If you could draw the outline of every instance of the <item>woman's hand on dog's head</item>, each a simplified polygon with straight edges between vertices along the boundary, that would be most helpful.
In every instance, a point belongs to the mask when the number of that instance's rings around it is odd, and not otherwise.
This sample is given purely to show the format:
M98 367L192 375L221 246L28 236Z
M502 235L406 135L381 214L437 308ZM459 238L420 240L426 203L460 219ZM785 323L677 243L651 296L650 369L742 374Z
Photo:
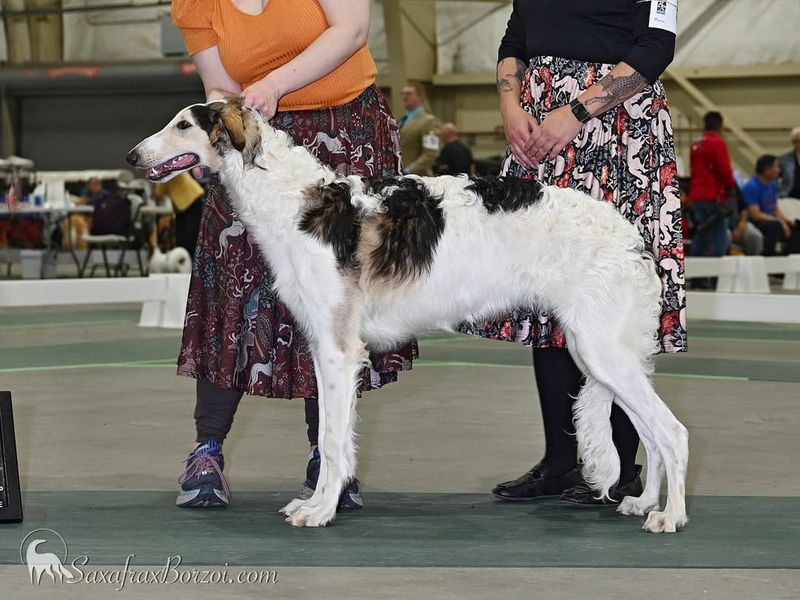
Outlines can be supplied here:
M240 95L243 100L243 106L257 110L267 119L272 118L276 113L279 100L283 94L274 79L268 76L245 88Z

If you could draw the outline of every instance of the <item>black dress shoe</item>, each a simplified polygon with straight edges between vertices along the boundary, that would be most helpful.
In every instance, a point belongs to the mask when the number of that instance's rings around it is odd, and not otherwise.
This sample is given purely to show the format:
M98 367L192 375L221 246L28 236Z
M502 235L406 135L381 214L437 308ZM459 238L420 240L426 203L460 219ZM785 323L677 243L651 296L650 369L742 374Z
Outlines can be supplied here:
M566 473L553 476L546 466L539 463L516 480L500 483L492 490L492 494L499 500L510 501L530 501L543 498L559 496L567 489L579 484L582 480L579 470L576 468Z
M559 503L571 506L583 507L615 506L626 496L633 496L637 497L641 495L643 491L643 487L640 475L642 469L641 465L635 465L636 474L634 478L628 482L622 485L618 484L609 489L609 498L598 498L598 492L591 488L584 480L579 484L564 491L559 500Z

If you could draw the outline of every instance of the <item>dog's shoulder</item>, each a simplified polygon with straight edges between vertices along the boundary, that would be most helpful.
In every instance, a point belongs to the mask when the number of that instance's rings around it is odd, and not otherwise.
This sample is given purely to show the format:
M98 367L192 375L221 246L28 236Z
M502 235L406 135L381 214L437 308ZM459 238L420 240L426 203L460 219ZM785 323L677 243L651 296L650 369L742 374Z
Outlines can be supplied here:
M470 183L465 189L478 195L487 211L491 214L499 212L511 212L520 210L530 207L542 197L544 186L536 180L500 176L498 177L478 177L470 179Z

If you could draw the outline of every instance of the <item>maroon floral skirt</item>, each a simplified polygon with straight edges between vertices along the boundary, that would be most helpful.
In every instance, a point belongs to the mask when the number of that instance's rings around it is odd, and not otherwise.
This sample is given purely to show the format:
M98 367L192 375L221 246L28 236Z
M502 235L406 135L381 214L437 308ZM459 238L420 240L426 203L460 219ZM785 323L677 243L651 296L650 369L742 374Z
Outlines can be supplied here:
M232 210L224 189L219 184L212 184L206 197L195 256L178 367L178 374L209 381L223 388L268 397L317 397L316 384L311 352L296 327L289 311L277 298L272 288L273 278L256 245ZM280 113L271 120L271 125L288 133L298 145L303 144L322 162L343 175L355 174L381 178L395 176L401 172L400 148L396 122L378 89L372 86L348 104L334 108ZM418 351L415 342L395 352L371 355L372 366L363 373L361 389L373 389L396 380L398 371L410 369Z

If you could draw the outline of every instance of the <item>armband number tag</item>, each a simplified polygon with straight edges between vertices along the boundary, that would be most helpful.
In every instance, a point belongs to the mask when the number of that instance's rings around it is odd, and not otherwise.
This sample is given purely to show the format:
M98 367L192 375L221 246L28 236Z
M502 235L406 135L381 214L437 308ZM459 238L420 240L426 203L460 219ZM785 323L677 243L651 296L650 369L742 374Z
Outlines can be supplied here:
M427 150L439 150L439 137L435 134L431 133L423 136L422 141L423 148Z
M649 27L665 30L677 35L677 17L678 9L677 0L650 0L651 6L649 21Z

